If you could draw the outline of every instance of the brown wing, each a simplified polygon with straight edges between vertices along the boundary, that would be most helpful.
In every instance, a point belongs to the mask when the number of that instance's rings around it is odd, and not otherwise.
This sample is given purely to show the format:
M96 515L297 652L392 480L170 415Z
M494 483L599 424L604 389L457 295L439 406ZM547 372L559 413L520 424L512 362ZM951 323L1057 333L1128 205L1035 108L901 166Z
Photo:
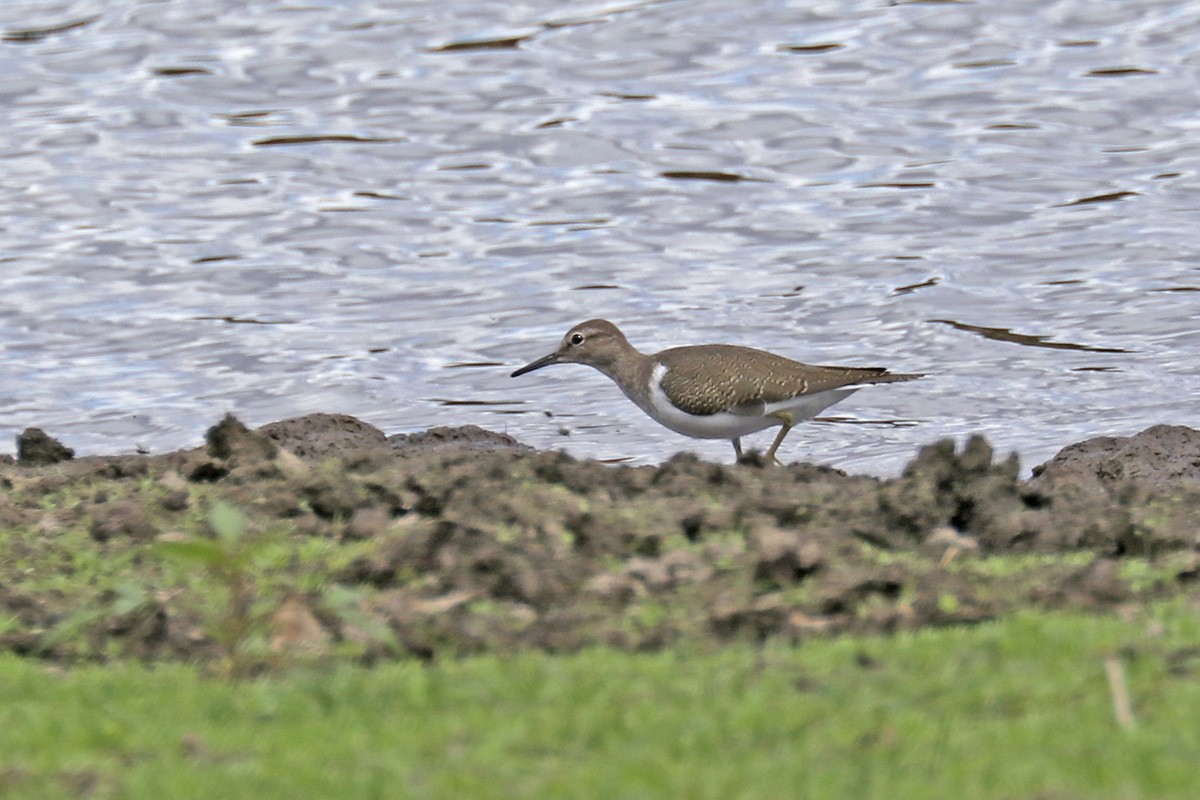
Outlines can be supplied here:
M765 404L851 385L909 380L920 376L888 373L884 368L835 367L803 364L769 352L732 345L707 345L674 348L657 353L654 358L668 368L660 387L671 402L686 412L697 415L709 415L739 407L750 410Z

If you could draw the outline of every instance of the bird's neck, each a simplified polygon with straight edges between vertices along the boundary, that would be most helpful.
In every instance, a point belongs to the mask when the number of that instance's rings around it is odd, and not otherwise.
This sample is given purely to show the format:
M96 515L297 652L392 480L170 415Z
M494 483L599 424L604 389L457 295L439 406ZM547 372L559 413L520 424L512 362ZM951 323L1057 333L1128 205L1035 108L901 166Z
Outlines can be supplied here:
M595 367L616 383L628 398L644 410L650 407L651 384L655 368L658 364L654 357L641 352L628 343L624 343L620 356Z

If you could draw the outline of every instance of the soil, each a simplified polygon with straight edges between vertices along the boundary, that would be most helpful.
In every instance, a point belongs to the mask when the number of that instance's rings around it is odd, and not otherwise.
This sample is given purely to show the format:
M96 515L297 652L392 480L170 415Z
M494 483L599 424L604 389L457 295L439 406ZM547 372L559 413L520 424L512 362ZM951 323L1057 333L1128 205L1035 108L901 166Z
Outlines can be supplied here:
M536 648L567 652L597 644L640 651L677 643L712 644L979 623L1025 608L1111 610L1174 594L1197 596L1200 576L1200 430L1160 425L1126 438L1103 437L1071 445L1022 481L1015 456L998 458L983 437L924 446L897 479L883 480L812 465L768 466L754 453L737 465L709 463L683 453L658 466L614 466L531 449L508 436L471 426L392 436L350 416L312 415L250 430L229 416L207 431L205 447L160 455L73 458L70 449L35 428L21 434L18 460L0 464L0 526L7 555L0 570L0 648L56 660L127 658L216 661L259 643L262 660L295 656L373 660ZM195 554L214 542L243 554L180 571L162 554L181 542ZM207 513L220 500L246 515L245 532L225 532Z

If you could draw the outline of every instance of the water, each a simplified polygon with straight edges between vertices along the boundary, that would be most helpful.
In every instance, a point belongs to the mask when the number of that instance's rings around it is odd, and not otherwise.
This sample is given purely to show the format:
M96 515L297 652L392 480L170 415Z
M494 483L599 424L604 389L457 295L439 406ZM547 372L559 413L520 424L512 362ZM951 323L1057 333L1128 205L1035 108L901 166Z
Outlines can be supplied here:
M780 454L882 475L896 472L922 442L980 431L1030 467L1082 437L1132 433L1157 422L1200 425L1200 314L1200 2L1064 0L994 4L851 2L432 3L306 0L290 3L9 0L0 6L0 439L37 424L85 454L190 446L226 410L254 425L314 411L356 414L391 433L472 422L583 456L656 462L683 448L728 461L728 443L685 440L645 418L599 375L582 367L555 367L513 381L510 370L552 349L571 323L599 315L616 321L642 350L710 340L749 344L810 362L877 365L932 374L920 383L866 389L828 412L846 423L808 423L793 432ZM747 442L765 448L770 431Z

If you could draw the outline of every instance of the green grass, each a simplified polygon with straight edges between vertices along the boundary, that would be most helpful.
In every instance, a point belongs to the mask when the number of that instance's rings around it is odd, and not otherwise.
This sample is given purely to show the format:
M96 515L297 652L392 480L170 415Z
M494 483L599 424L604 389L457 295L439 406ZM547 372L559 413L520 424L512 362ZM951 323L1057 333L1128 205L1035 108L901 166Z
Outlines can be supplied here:
M1200 612L1193 601L1177 600L1122 618L1030 613L976 627L776 645L633 655L598 649L569 657L538 654L481 657L430 665L409 662L368 669L340 665L325 671L291 671L249 681L224 681L179 665L52 668L11 656L0 657L0 797L189 798L785 798L974 799L1195 798L1200 780ZM1126 731L1117 724L1103 660L1115 655L1125 667L1136 724Z

